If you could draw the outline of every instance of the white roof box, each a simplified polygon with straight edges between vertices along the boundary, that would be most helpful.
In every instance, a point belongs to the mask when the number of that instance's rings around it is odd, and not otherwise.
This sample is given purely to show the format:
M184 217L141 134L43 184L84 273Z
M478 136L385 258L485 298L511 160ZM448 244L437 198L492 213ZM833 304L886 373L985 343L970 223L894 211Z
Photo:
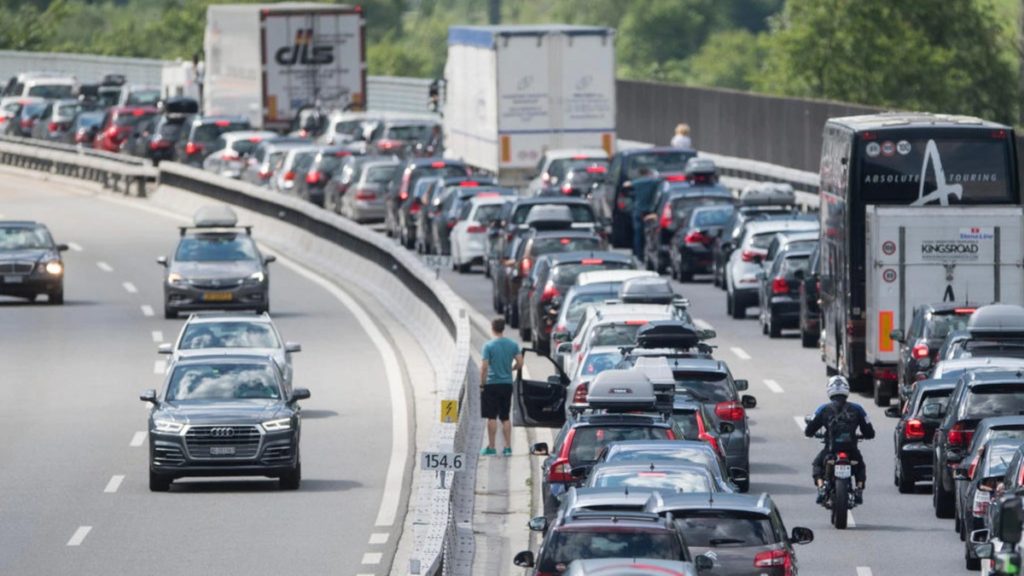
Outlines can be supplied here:
M783 183L768 183L749 187L741 191L740 200L741 205L753 206L770 205L795 205L796 201L795 193L791 185Z
M233 210L227 205L213 205L199 208L194 214L193 219L194 226L198 228L212 228L235 227L238 221L237 216Z
M591 383L588 389L588 403L592 409L614 411L655 410L657 405L657 398L653 384L643 371L611 369L600 373Z

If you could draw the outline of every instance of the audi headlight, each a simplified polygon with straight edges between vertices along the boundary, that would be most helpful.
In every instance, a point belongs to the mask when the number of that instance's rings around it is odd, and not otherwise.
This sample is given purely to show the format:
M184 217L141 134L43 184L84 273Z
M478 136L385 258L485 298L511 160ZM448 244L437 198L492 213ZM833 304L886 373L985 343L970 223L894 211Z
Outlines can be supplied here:
M40 264L40 268L49 274L54 275L58 275L62 274L63 270L63 266L61 262L57 261L51 261Z
M181 423L170 420L154 420L154 431L156 432L168 434L180 434L185 426Z
M291 427L291 418L282 418L261 423L263 427L268 432L289 430Z
M249 280L256 283L262 283L265 279L265 275L262 271L258 271L249 276Z

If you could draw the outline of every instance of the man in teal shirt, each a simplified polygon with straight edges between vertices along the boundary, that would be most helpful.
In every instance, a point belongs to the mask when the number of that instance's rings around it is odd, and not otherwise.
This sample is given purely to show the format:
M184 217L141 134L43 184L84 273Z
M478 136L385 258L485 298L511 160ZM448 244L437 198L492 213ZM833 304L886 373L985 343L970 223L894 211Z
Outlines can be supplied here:
M503 456L511 456L511 424L509 420L513 383L513 373L522 366L523 358L519 345L514 341L503 336L506 321L501 317L493 319L491 325L493 339L489 341L483 346L480 378L481 396L481 416L487 420L488 444L481 451L481 455L496 455L495 441L498 419L502 421L504 441Z

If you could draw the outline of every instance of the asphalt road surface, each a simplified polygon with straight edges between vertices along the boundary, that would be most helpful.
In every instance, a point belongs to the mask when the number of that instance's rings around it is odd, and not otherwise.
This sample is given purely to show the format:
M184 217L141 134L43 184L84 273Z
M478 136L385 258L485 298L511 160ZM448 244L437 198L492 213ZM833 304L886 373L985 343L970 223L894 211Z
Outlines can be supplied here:
M758 407L747 412L751 425L751 493L768 492L779 507L788 530L795 526L807 526L815 532L815 542L796 548L801 575L898 576L978 574L964 570L963 546L953 529L953 521L934 518L929 489L921 486L916 494L900 495L893 483L893 430L896 420L885 417L881 408L875 406L869 397L854 394L850 399L866 407L877 433L875 440L861 442L861 450L866 459L868 479L864 505L853 510L851 528L841 532L830 526L828 511L814 503L816 494L811 477L811 462L821 447L820 442L803 436L803 417L825 401L825 370L817 349L802 349L797 331L785 331L783 338L773 340L761 334L754 307L748 310L748 320L734 320L725 313L725 294L710 283L710 277L697 276L697 283L675 284L677 292L689 298L693 317L717 330L715 357L728 363L735 377L750 380L750 393L758 398ZM477 310L489 318L495 315L491 307L490 283L477 266L466 276L443 270L442 276ZM533 379L543 379L551 373L544 360L527 363ZM516 330L507 330L509 337L516 337ZM537 468L541 459L534 458Z
M301 342L303 351L295 356L295 385L310 388L313 397L304 403L302 450L304 477L299 492L278 491L276 479L203 479L176 481L170 493L149 493L147 482L147 408L137 397L144 389L162 387L163 356L156 355L157 344L175 338L183 322L162 319L162 270L153 260L176 246L178 220L130 204L145 205L145 200L106 200L62 186L4 172L0 182L0 219L34 219L47 223L58 242L73 244L66 254L66 305L53 306L0 297L0 446L0 574L16 576L71 574L306 574L385 574L395 539L394 526L376 525L391 447L391 409L382 357L349 309L327 290L281 261L271 265L271 310L284 339Z

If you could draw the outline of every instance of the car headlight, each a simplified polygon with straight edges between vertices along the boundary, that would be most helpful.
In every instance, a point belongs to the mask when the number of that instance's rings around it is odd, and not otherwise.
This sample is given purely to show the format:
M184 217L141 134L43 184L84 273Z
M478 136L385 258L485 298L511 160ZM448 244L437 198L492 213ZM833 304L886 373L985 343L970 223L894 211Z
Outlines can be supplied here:
M167 279L168 283L173 284L179 284L183 282L183 277L180 273L168 273Z
M263 427L268 432L289 430L291 427L291 418L282 418L261 423Z
M170 434L180 434L184 428L184 424L170 420L154 420L153 423L155 432Z
M61 262L55 260L39 264L40 268L47 273L53 275L58 275L62 274L63 270L63 266Z
M258 271L249 276L249 280L256 283L262 283L265 279L265 275L262 271Z

